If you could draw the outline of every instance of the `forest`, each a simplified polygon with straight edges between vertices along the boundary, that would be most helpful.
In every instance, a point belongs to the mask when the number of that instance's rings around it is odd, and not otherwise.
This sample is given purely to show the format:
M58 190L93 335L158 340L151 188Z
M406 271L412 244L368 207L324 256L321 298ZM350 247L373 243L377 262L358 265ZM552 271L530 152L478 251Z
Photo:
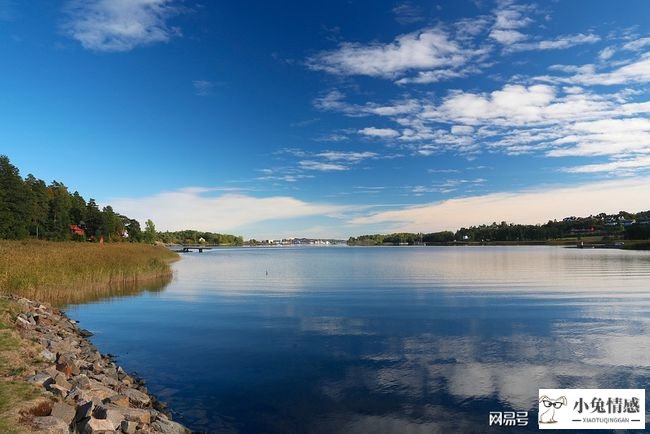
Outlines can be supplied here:
M71 191L63 182L53 181L49 184L31 174L23 178L18 168L12 164L7 156L0 154L0 239L36 239L56 241L72 240L81 241L134 242L197 243L202 239L209 244L241 244L244 240L236 236L193 231L157 232L153 220L147 220L143 228L137 220L116 212L110 205L100 208L93 198L86 199L76 191Z

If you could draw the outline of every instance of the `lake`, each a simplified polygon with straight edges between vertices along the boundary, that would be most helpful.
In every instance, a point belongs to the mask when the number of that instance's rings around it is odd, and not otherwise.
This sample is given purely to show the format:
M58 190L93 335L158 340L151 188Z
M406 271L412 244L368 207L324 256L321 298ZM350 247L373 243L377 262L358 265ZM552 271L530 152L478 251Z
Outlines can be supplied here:
M529 428L494 428L494 432L537 432L537 397L539 388L650 388L650 254L643 252L535 247L304 247L300 248L236 248L186 254L174 265L175 277L162 291L68 307L66 313L96 334L92 339L101 352L115 354L120 365L145 377L149 389L173 408L175 419L195 429L211 433L389 433L487 432L489 411L531 410Z

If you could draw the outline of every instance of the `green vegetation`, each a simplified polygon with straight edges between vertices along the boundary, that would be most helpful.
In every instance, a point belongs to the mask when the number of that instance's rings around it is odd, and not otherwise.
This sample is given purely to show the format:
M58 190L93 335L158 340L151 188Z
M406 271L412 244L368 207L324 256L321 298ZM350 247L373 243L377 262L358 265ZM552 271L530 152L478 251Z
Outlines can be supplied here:
M60 305L136 291L143 283L167 280L172 276L169 263L177 258L176 254L163 247L143 244L121 243L104 244L92 243L29 241L0 241L0 293L13 293L32 299Z
M197 244L218 245L224 245L239 246L243 245L243 238L240 236L207 232L202 232L191 230L182 230L184 231L168 232L158 232L157 234L158 240L166 244Z
M513 224L505 222L462 228L455 232L448 231L424 234L404 233L398 233L387 235L364 235L357 237L350 237L348 245L399 245L434 244L475 243L514 244L520 243L533 244L554 244L573 243L577 241L592 242L612 242L624 240L650 240L650 211L631 213L622 211L617 214L611 215L604 213L587 217L567 217L560 221L550 221L544 224L536 225ZM630 243L626 243L640 248L644 243Z
M26 343L17 338L12 331L11 320L15 315L13 303L6 299L0 298L0 433L15 434L24 432L17 423L18 416L17 407L39 396L36 388L16 377L22 372L26 363L25 347Z
M142 242L153 244L157 241L168 243L198 243L201 236L208 244L243 245L243 239L236 236L193 231L165 232L157 232L154 222L148 218L143 229L138 221L115 212L111 206L106 206L100 209L95 200L91 198L87 201L76 191L71 193L63 183L54 181L48 185L43 181L30 174L23 180L18 169L12 165L8 157L0 154L0 239L30 239L70 241Z
M48 185L43 181L30 174L24 180L20 175L19 170L9 162L8 157L0 155L0 239L20 239L33 238L51 240L69 240L104 239L108 241L143 241L139 222L114 212L109 205L100 210L94 199L85 200L77 191L71 193L63 183L54 181ZM77 226L74 231L72 224Z

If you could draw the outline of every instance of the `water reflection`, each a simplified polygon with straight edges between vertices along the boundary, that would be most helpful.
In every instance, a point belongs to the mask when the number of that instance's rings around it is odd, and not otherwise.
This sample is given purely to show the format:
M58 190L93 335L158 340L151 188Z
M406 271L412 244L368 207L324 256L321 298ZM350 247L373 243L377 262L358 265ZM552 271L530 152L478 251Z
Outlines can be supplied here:
M165 291L72 308L68 313L96 332L95 341L101 350L120 355L121 364L144 375L153 391L171 403L181 421L206 432L259 433L362 433L487 432L487 413L492 410L535 410L538 388L646 387L649 379L648 327L650 255L636 252L576 250L539 248L284 249L280 250L249 249L223 250L188 255L176 265L176 277ZM531 427L512 432L537 431L536 414L531 414Z
M173 275L169 274L135 280L129 280L117 281L107 286L103 285L91 286L86 287L82 290L76 291L66 291L56 295L56 300L47 300L47 296L42 298L58 306L64 306L83 303L91 303L99 301L109 301L117 298L132 297L139 295L144 292L156 293L161 291L172 281Z

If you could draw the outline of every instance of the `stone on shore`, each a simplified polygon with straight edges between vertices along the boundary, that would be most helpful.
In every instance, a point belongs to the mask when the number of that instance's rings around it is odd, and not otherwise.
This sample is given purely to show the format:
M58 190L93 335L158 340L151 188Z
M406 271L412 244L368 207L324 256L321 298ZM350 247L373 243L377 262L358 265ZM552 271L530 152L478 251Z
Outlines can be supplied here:
M63 421L68 425L71 425L75 419L76 411L74 407L62 402L58 402L54 404L52 410L51 415Z
M97 419L92 417L81 424L81 429L79 430L81 434L111 434L116 433L115 428L110 420L102 419Z
M101 433L184 434L191 432L180 424L170 420L163 405L149 394L142 379L132 377L116 364L113 356L100 354L86 338L92 334L79 328L74 321L70 320L59 310L24 299L19 299L22 311L16 318L16 323L22 337L40 345L40 358L40 363L46 361L46 365L34 365L27 380L53 396L48 412L35 416L27 416L26 423L30 423L33 430L43 434L97 434Z
M37 431L41 434L69 434L70 430L68 425L62 420L54 416L50 415L51 416L35 417L32 421L32 425L35 431Z
M137 424L136 422L128 421L125 420L121 422L121 429L124 434L136 434Z
M141 408L149 406L151 404L151 400L148 395L138 390L130 388L122 390L122 394L124 395L129 399L130 403L136 407Z
M192 432L180 424L175 422L171 421L158 420L151 425L154 430L154 432L158 432L166 434L189 434Z
M46 373L41 372L33 376L28 379L28 382L45 388L51 384L55 383L54 379L49 375Z

